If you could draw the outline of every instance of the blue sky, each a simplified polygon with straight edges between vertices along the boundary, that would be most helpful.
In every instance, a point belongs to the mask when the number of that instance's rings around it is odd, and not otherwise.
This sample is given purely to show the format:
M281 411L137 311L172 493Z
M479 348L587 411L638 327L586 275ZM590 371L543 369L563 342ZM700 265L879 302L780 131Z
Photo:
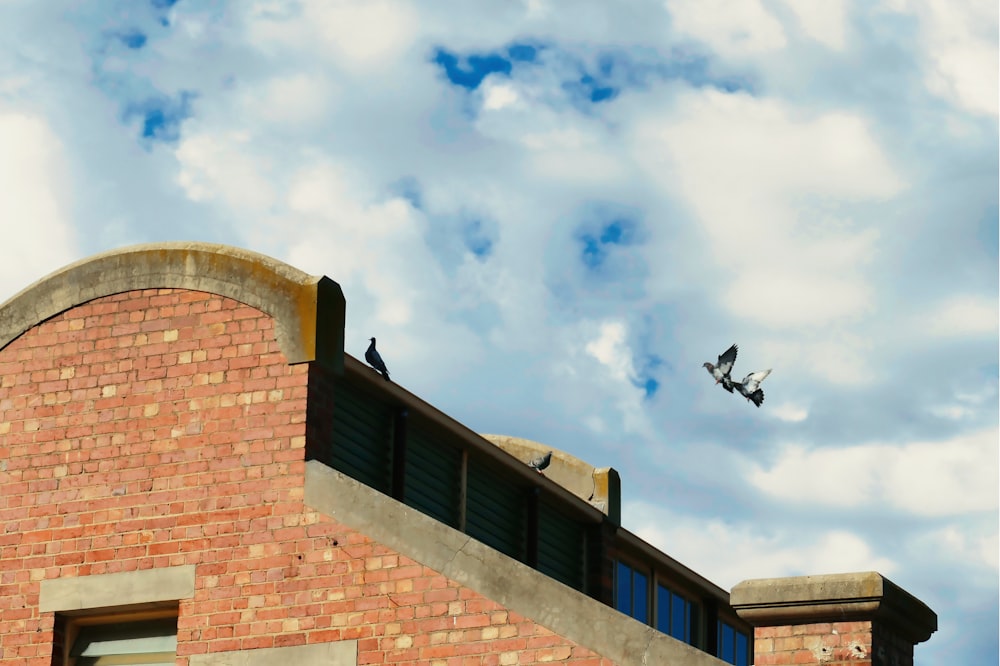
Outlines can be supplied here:
M84 3L8 0L0 4L0 176L8 195L0 198L0 299L73 260L130 243L183 239L215 241L253 249L340 282L348 300L348 350L358 357L375 334L395 380L476 430L539 440L622 474L626 526L726 588L746 578L877 569L937 611L941 630L917 649L917 663L996 663L998 656L998 251L997 10L994 2L907 0L798 2L775 0L630 2L528 0L502 3L141 1ZM735 374L771 367L760 410L719 390L700 366L737 341L741 348Z

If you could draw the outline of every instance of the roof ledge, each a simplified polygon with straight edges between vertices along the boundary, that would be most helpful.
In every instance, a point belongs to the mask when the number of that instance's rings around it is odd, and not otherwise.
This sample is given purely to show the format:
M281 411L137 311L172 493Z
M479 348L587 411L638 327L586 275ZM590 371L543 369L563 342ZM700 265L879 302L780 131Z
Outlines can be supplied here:
M730 600L732 606L741 617L755 626L795 625L837 621L876 620L887 623L895 632L916 644L927 640L937 628L937 615L921 601L876 572L853 573L750 580L739 583L732 589Z
M544 472L545 476L590 504L608 516L609 520L616 525L621 525L621 483L619 473L612 467L597 468L574 456L541 443L525 439L501 435L483 434L482 437L512 456L526 462L551 450L553 453L550 465Z

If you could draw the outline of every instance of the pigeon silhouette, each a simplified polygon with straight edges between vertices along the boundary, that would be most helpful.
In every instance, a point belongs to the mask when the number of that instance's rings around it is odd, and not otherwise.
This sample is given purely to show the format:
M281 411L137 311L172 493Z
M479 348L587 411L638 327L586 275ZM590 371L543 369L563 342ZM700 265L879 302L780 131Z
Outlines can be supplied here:
M549 451L542 456L536 457L528 462L528 466L540 473L549 466L553 451Z
M707 370L716 380L716 384L722 383L724 389L732 394L734 383L730 376L733 367L738 353L738 346L734 343L724 352L718 357L716 366L709 362L705 362L703 365Z
M753 372L749 374L740 382L734 383L737 389L747 400L752 402L759 408L764 399L763 391L759 387L761 382L771 373L771 368L763 371Z
M390 381L389 373L383 360L376 348L376 340L373 336L370 340L370 344L365 353L365 360L376 370L383 376L386 381Z

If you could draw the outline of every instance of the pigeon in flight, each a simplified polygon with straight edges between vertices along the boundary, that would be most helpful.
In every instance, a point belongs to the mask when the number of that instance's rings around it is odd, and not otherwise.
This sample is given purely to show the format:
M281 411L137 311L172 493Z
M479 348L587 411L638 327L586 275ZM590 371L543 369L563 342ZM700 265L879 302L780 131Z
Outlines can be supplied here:
M734 384L730 376L731 371L735 363L738 351L737 345L733 344L724 352L718 357L716 366L709 362L705 362L703 365L707 370L716 380L716 384L722 383L724 389L732 393Z
M771 373L771 369L750 373L740 382L734 383L737 389L747 400L752 402L759 408L765 398L763 392L759 387L761 382Z
M528 462L529 467L536 470L540 474L548 467L551 461L552 451L549 451L542 456L535 458Z
M389 373L385 364L380 354L376 349L376 340L373 336L370 340L370 344L365 353L365 360L376 370L383 376L386 381L390 381Z

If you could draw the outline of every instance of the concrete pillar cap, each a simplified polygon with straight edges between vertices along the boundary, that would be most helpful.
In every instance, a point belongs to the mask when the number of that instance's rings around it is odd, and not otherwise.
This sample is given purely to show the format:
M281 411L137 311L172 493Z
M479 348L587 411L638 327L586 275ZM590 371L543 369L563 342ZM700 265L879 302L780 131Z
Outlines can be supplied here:
M916 644L927 640L937 628L937 615L925 604L877 572L851 573L748 580L739 583L731 591L730 603L739 616L755 626L797 625L823 622L868 620L886 622L894 632Z

